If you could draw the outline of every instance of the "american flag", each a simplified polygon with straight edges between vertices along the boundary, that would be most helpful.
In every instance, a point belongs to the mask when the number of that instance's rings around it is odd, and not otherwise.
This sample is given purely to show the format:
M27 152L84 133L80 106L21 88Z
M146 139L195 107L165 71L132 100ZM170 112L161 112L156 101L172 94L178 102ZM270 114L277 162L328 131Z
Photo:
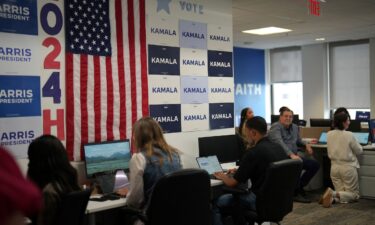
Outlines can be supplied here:
M66 120L67 135L66 146L70 160L79 161L83 155L82 146L86 143L129 138L131 134L132 125L136 120L144 115L148 115L147 64L145 18L145 0L69 0L65 1L66 23Z

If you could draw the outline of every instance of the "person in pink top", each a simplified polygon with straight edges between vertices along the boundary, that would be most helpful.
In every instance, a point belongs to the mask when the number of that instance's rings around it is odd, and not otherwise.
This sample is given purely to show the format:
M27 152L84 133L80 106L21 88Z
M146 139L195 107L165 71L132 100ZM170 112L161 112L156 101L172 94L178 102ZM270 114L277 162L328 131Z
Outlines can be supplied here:
M0 224L5 225L18 225L25 224L25 217L32 217L38 214L42 206L42 199L41 194L37 187L32 183L25 179L14 159L5 149L0 146L0 216Z

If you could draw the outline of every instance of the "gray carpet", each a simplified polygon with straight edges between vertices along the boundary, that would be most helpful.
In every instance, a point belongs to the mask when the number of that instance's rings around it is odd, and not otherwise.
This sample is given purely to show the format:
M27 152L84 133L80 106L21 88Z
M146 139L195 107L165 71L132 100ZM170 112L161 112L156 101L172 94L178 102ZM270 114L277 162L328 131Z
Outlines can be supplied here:
M346 204L335 204L330 208L323 208L318 202L321 192L314 193L309 193L309 197L315 201L309 204L298 203L294 203L294 207L293 211L285 217L281 223L283 225L294 225L298 224L309 225L327 225L331 224L340 225L375 225L375 200L365 199L361 199L357 202Z

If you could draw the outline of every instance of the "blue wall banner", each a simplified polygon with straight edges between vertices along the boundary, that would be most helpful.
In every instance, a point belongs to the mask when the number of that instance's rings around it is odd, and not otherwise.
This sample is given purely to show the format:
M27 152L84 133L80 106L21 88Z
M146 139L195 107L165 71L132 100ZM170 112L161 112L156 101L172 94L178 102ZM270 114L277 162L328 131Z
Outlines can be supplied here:
M232 52L228 52L218 51L208 50L208 76L233 77L232 64Z
M167 104L165 105L150 105L150 116L154 119L159 122L160 125L165 133L180 132L181 132L181 105L179 104Z
M239 125L240 117L240 113L243 108L247 107L251 107L253 110L255 115L265 117L265 67L264 50L251 49L243 48L234 48L234 67L235 99L235 122L237 127Z
M209 106L209 111L210 117L209 121L210 125L210 129L216 129L231 128L234 126L234 122L233 103L210 103Z
M0 75L0 118L9 117L41 116L41 107L40 84L40 77L36 76L12 76Z
M38 25L37 0L2 0L0 4L0 32L4 32L13 33L33 35L38 35Z
M160 46L154 45L149 45L148 50L149 74L170 75L179 75L180 73L180 49L177 47Z

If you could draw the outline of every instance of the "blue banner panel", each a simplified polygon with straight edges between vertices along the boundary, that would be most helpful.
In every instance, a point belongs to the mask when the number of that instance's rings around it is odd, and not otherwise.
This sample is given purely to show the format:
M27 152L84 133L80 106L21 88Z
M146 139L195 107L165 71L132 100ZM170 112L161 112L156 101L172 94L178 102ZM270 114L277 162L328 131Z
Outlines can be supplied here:
M209 111L210 117L209 121L210 125L210 129L217 129L230 128L234 127L234 117L233 119L234 114L233 103L210 103L209 106Z
M149 74L170 75L179 75L180 73L180 49L177 47L160 46L154 45L148 45L148 55Z
M181 131L181 105L179 104L167 104L163 105L150 105L150 116L157 121L163 129L164 133L182 132Z
M370 120L370 112L366 111L356 111L356 115L355 120L358 120L362 122L366 122Z
M9 117L18 117L37 116L41 116L41 107L40 84L40 77L36 76L10 76L0 75L0 118Z
M261 116L265 119L265 105L266 101L265 94L265 67L264 50L251 49L245 48L234 48L234 72L235 94L235 122L237 127L239 124L241 111L243 108L250 107L252 108L256 116Z
M233 76L232 63L232 52L216 51L208 50L208 75L210 76L231 77Z
M2 0L0 4L0 32L16 33L23 34L34 35L38 35L38 31L37 2L36 0Z

